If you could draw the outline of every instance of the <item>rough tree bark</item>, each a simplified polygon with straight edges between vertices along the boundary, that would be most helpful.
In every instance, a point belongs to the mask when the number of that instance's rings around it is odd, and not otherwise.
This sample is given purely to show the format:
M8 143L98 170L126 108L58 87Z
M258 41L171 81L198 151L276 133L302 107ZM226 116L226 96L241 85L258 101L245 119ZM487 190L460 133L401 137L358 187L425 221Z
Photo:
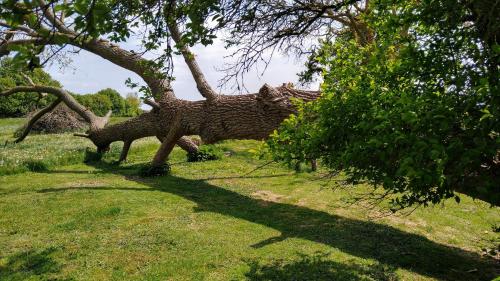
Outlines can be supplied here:
M41 92L54 94L87 121L90 125L89 133L84 136L90 139L97 147L99 151L106 151L111 143L118 141L125 142L124 151L120 157L121 161L125 160L130 144L135 140L146 137L155 136L163 140L162 146L153 161L153 165L162 165L175 143L176 143L189 152L196 152L197 146L190 139L180 137L192 135L199 135L204 143L214 143L218 141L229 139L265 139L286 118L295 111L289 98L300 98L306 100L312 100L318 97L318 92L302 91L282 86L275 88L265 84L257 94L238 95L234 96L221 95L214 101L203 100L199 101L172 100L168 99L164 102L160 101L159 107L123 122L106 126L109 116L99 117L76 102L69 93L61 89L39 85L18 87L6 91L0 94L6 96L19 92Z
M86 135L77 134L90 139L97 147L98 151L103 152L107 151L111 143L118 141L125 142L119 161L125 160L129 149L134 140L151 136L159 137L162 143L152 162L152 166L159 166L164 163L175 144L192 153L197 151L197 144L184 136L199 135L204 143L211 143L228 139L265 139L286 118L295 110L289 98L297 98L309 101L319 97L319 92L298 90L284 85L275 88L265 84L257 94L235 95L219 95L209 85L196 61L195 57L188 47L178 44L199 90L205 100L195 101L187 101L176 98L170 85L170 81L147 60L135 53L125 50L106 40L98 38L82 38L59 20L49 6L40 0L40 6L44 9L42 14L45 22L53 23L51 29L44 26L10 26L4 22L0 22L0 26L7 27L13 32L23 33L23 39L14 39L4 40L0 45L0 52L9 52L10 48L27 40L27 36L32 43L44 45L57 45L63 42L88 51L137 74L147 83L155 99L144 102L152 107L151 111L117 124L107 125L110 116L99 117L80 104L68 93L62 89L40 85L20 86L4 91L0 95L5 96L20 92L48 93L57 96L59 100L83 117L89 124L89 129ZM175 23L169 25L171 35L176 43L180 43L182 35ZM29 123L33 123L44 114L51 111L56 106L52 105L39 112ZM28 125L25 135L29 133Z

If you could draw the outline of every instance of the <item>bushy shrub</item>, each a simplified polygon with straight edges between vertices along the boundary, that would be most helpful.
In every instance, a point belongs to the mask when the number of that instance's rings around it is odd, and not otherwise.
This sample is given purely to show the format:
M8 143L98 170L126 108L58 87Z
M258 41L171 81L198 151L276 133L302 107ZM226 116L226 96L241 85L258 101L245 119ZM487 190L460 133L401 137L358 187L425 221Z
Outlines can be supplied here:
M123 115L123 116L127 116L131 117L136 116L142 113L141 105L141 101L138 96L137 93L128 93L125 98L125 111Z
M139 175L143 177L155 177L160 176L167 175L171 172L171 167L169 163L165 163L165 164L156 167L149 164L145 165L139 169Z
M375 33L375 41L362 47L349 36L338 37L335 42L326 42L318 59L324 68L323 96L314 103L299 105L299 113L286 121L268 143L276 159L292 162L302 162L308 159L319 159L333 171L343 171L352 182L367 181L375 186L380 186L393 196L394 208L402 208L417 204L437 203L444 199L452 197L459 201L456 191L483 199L495 205L500 205L500 90L498 82L498 45L484 41L478 25L465 19L473 17L474 11L453 1L374 1L369 15L365 15L365 20Z
M213 160L217 160L221 159L223 155L223 151L219 148L213 145L201 145L196 153L188 153L187 156L187 161L190 162L200 162Z
M48 166L44 161L40 160L29 160L24 162L24 166L26 166L29 171L36 172L41 172L48 171Z

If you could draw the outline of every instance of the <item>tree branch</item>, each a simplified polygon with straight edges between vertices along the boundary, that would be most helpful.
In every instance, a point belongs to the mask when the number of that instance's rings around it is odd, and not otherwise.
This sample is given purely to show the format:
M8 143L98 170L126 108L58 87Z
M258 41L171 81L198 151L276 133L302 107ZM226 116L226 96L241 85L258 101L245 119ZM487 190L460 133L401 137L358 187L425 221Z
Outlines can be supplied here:
M166 76L152 61L145 59L138 54L122 49L117 45L103 39L97 38L87 38L65 26L63 22L57 18L48 4L43 0L37 0L44 14L39 17L43 17L54 26L53 30L43 26L17 26L13 27L5 22L0 22L0 26L14 29L21 30L32 38L28 38L5 42L0 45L0 53L7 51L11 45L24 45L28 44L47 45L61 45L68 44L83 49L101 57L117 65L133 72L140 76L146 83L150 89L154 97L159 97L171 99L175 98L168 79ZM41 37L40 34L48 34Z
M53 10L52 8L51 10L50 4L48 4L43 0L38 0L39 6L41 9L44 15L53 25L56 28L61 32L69 34L73 34L76 35L76 33L72 30L66 27L62 21L57 18Z
M18 45L27 45L31 44L40 45L47 43L48 42L44 39L40 38L29 38L25 39L22 39L5 41L0 44L0 54L6 54L10 52L10 48L13 46Z
M203 73L196 60L194 55L186 44L182 42L182 35L178 28L177 24L173 23L169 23L168 27L171 34L172 38L175 42L180 50L183 56L185 61L188 66L193 77L196 83L198 89L201 95L209 101L217 100L217 94L212 88L207 81Z
M31 78L27 75L23 73L22 74L22 75L28 82L31 86L35 86L35 84Z
M15 143L18 143L24 140L31 130L33 126L41 117L50 112L58 105L63 101L59 98L57 100L52 103L48 106L38 111L28 122L25 126L25 127L22 133L15 141Z
M130 147L132 143L132 141L125 141L123 146L122 151L119 158L118 162L122 162L126 160Z
M181 115L176 115L172 123L168 133L163 140L160 146L153 159L152 164L153 167L158 167L164 164L168 156L174 147L177 141L182 135L180 131L181 124L180 119L181 121Z
M14 26L11 25L3 21L0 21L0 26L3 27L7 28L11 30L15 30L24 32L28 35L33 36L37 36L38 34L28 27L20 25Z
M45 86L36 85L32 86L18 86L5 91L0 93L0 96L6 97L16 93L22 92L26 92L47 93L55 95L71 109L73 110L83 118L90 124L90 130L95 131L101 129L108 123L111 113L109 112L103 117L99 117L76 101L69 93L62 89L49 86Z
M89 135L87 134L78 133L74 133L73 136L87 138L89 138Z
M149 99L144 99L144 104L146 104L150 106L154 109L160 109L160 105L156 102Z

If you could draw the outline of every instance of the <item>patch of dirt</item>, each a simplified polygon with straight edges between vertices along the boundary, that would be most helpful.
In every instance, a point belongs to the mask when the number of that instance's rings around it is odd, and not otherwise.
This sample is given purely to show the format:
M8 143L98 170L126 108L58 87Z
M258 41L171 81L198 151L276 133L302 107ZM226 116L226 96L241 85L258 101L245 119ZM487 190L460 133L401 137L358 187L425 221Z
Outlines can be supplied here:
M299 200L296 205L300 206L302 207L307 206L307 200L303 198Z
M260 190L251 194L252 197L265 201L264 203L263 201L262 205L266 205L270 204L265 202L275 202L275 203L280 202L287 197L283 195L273 193L273 192L266 190Z
M67 183L61 186L61 187L66 188L73 188L90 187L100 187L106 185L106 183L101 181L95 180L85 180L83 181L79 181Z
M427 224L425 220L419 218L411 217L413 218L408 217L395 215L390 215L392 216L388 216L388 219L393 222L398 224L402 224L410 228L422 228L427 226Z

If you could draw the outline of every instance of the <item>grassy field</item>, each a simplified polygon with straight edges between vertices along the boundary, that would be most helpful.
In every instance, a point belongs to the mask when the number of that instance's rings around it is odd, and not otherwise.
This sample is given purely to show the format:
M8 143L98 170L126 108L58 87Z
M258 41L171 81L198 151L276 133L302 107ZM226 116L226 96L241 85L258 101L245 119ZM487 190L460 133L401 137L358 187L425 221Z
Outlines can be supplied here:
M3 145L23 120L17 119L2 119L0 125L0 280L358 280L491 280L500 273L499 259L485 252L499 247L500 210L463 196L460 205L450 200L439 206L418 209L408 215L379 216L380 210L349 202L354 194L362 194L370 189L366 186L345 187L337 180L326 180L321 173L296 173L275 163L254 171L267 162L253 156L260 143L252 141L225 142L218 145L227 155L221 160L199 163L187 163L185 153L176 148L170 160L173 172L168 176L144 179L137 176L138 167L150 160L158 144L153 138L134 143L128 162L119 166L111 164L117 157L121 144L116 144L101 164L83 164L86 147L93 148L89 141L67 135L31 135L20 145Z

